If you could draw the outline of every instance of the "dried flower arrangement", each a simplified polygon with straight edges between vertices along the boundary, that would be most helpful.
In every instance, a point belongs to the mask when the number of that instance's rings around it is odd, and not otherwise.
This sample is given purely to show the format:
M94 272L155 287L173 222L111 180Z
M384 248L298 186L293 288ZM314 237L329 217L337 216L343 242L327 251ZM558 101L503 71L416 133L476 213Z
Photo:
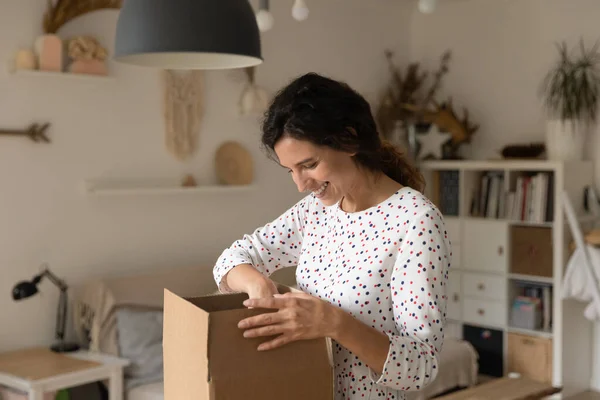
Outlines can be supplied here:
M47 8L43 18L43 29L46 34L56 34L60 28L68 22L87 13L103 9L120 9L122 5L122 0L47 0Z
M447 51L442 56L439 69L434 73L433 80L425 95L421 96L422 92L422 88L429 75L428 71L420 71L420 64L415 62L409 64L404 75L399 67L395 66L393 62L393 52L387 50L385 54L389 67L392 78L391 83L385 92L376 113L376 117L380 131L384 137L388 137L395 125L396 121L409 121L416 122L419 118L420 112L416 111L426 109L441 86L442 79L449 70L448 64L451 57L451 52ZM406 105L410 105L413 109L409 109Z
M430 74L426 71L420 71L420 64L415 62L409 64L404 75L399 68L394 65L392 60L393 56L392 52L386 50L386 54L392 77L392 82L384 94L376 114L377 123L382 136L388 138L398 122L402 122L405 127L412 124L426 123L437 125L440 131L449 133L451 137L449 145L449 152L454 156L462 143L470 142L472 136L480 126L470 123L468 112L465 108L461 119L454 110L451 96L445 103L440 105L435 99L444 77L449 71L448 65L451 58L451 52L447 51L441 56L439 68L433 74L432 80L427 90L423 87Z

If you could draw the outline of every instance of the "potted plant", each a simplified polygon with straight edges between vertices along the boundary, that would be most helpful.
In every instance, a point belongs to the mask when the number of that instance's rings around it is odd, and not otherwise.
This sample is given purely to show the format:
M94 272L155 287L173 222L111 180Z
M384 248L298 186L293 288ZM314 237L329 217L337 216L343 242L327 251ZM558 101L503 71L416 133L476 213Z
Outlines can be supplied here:
M600 90L600 55L597 42L591 49L586 49L582 39L579 46L580 54L571 55L565 42L558 45L559 58L554 68L548 72L543 81L541 90L548 117L546 129L546 144L547 158L555 160L582 160L586 136L592 126L596 123Z

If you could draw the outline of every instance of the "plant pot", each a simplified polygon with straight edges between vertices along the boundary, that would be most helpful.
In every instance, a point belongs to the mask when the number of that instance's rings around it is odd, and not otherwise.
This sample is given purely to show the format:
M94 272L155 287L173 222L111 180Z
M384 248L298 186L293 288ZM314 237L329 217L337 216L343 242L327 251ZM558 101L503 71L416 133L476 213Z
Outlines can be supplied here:
M585 142L587 130L586 125L572 120L548 120L546 128L546 152L548 160L567 161L578 161L583 159Z

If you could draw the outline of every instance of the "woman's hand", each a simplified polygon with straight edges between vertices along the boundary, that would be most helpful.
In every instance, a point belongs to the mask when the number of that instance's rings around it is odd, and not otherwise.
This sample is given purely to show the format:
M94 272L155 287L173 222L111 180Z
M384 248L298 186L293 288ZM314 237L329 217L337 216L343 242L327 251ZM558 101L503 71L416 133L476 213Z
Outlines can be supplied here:
M277 337L260 345L257 350L270 350L294 341L324 337L333 337L339 318L339 311L328 303L310 295L302 293L287 293L282 295L278 294L271 298L261 298L245 300L244 305L250 308L276 309L276 312L267 312L260 315L247 318L239 322L238 327L245 330L244 337L278 336Z
M233 268L226 274L225 278L227 286L233 291L247 293L251 299L257 298L270 297L279 292L274 282L269 278L260 273L256 268L249 264L240 264Z
M246 291L250 299L271 298L275 295L278 294L278 290L274 282L270 278L265 278L253 285L249 285Z

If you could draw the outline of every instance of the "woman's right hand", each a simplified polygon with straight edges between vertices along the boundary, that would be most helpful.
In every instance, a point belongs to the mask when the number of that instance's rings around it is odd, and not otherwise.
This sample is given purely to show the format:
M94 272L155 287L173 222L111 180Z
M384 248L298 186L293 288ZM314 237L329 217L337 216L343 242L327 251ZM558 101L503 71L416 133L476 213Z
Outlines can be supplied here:
M249 286L247 289L247 293L250 299L268 298L272 297L276 294L278 294L277 288L275 284L272 280L268 278L264 278L263 282L258 282Z
M273 281L259 272L259 271L249 264L240 264L230 270L226 276L228 286L234 291L247 293L251 299L254 298L262 298L273 297L273 295L278 293L277 287Z

